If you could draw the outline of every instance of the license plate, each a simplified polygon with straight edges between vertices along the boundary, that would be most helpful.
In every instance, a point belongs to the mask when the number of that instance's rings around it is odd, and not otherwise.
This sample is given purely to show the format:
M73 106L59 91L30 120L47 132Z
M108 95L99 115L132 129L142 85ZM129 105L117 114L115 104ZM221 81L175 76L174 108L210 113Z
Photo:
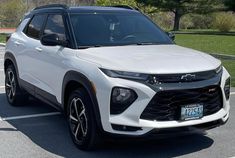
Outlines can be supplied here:
M203 105L201 104L193 104L191 105L186 105L181 107L181 120L191 120L198 119L203 117Z

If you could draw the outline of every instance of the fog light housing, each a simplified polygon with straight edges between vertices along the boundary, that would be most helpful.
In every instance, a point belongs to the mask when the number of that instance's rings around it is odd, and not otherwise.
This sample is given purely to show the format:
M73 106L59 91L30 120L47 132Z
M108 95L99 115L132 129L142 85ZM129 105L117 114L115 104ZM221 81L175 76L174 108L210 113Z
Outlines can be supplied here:
M111 125L114 130L121 131L133 132L142 130L142 128L140 127L135 127L129 126L119 125L111 124Z
M114 87L111 94L110 112L110 114L119 114L123 112L137 99L137 95L135 91L131 90L132 89L118 87Z
M224 90L225 96L227 101L229 99L230 95L231 79L230 76L226 81L225 83Z

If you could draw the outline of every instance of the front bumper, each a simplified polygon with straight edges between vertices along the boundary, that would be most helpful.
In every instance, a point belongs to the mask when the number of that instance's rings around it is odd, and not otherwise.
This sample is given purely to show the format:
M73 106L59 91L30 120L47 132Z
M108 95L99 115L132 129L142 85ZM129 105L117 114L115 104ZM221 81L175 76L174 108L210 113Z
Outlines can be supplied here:
M156 138L157 139L181 136L183 135L198 134L206 134L205 131L210 129L218 127L224 125L228 120L228 118L225 122L221 119L219 120L213 121L196 125L180 127L162 128L161 129L157 128L155 128L152 130L142 135L130 135L116 134L104 133L109 137L128 138L144 138L145 140L148 139L152 139Z
M228 73L223 67L222 77L212 79L203 81L188 83L171 83L163 85L160 85L155 89L142 83L137 82L123 79L115 78L110 78L104 75L101 79L105 81L105 84L98 84L97 89L97 97L99 105L101 116L101 120L104 131L109 133L127 135L139 136L144 135L154 130L167 129L173 128L186 127L198 125L220 120L223 124L227 121L229 117L229 111L230 107L229 100L226 100L225 95L223 90L226 79L230 77ZM158 91L167 90L174 90L191 89L207 87L212 85L219 85L222 93L222 108L217 112L213 114L205 116L203 118L195 120L185 121L172 120L170 121L153 121L149 120L141 119L141 115L151 100L155 95ZM117 115L110 115L110 98L111 92L113 87L123 87L133 89L137 93L138 97L136 101L128 108L122 113ZM124 129L115 128L113 126L118 126Z

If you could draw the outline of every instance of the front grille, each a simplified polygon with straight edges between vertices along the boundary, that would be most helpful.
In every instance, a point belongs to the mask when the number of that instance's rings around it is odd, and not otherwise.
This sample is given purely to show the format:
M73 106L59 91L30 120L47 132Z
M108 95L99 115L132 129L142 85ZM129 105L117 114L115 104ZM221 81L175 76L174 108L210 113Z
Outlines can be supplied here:
M177 90L161 91L156 94L147 106L141 115L141 119L149 120L164 121L180 120L180 118L181 106L186 105L195 104L199 103L204 105L204 109L203 114L205 116L213 114L217 112L223 107L222 100L222 95L221 90L219 86L208 86L210 87L194 89L182 90Z
M171 83L188 82L192 82L206 80L210 79L216 76L217 74L215 70L211 70L211 71L198 72L185 74L165 74L151 75L149 81L150 84L157 83L155 82L162 83Z

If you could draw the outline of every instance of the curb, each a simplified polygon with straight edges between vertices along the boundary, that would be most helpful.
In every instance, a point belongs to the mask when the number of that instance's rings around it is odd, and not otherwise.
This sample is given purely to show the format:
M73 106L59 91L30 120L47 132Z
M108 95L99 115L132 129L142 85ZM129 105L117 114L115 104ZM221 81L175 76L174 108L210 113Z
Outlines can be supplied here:
M235 55L228 55L222 54L208 53L211 55L215 57L216 58L222 59L225 60L235 60Z
M6 44L4 43L0 43L0 47L1 46L5 47Z
M209 32L211 31L207 32L199 32L201 31L197 32L177 32L171 31L175 34L184 34L188 35L186 34L191 35L221 35L230 36L234 36L235 34L235 32L224 32L226 33L220 32Z

